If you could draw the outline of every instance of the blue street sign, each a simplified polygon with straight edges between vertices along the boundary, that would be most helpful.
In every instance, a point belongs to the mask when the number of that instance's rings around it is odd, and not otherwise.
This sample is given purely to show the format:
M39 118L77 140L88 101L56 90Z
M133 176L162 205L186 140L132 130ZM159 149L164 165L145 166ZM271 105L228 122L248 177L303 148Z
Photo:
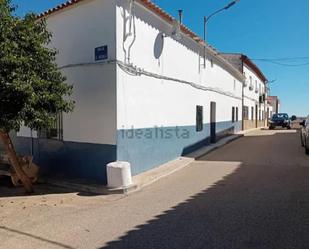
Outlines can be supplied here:
M105 60L108 59L108 46L106 45L104 46L103 46L95 48L95 61Z

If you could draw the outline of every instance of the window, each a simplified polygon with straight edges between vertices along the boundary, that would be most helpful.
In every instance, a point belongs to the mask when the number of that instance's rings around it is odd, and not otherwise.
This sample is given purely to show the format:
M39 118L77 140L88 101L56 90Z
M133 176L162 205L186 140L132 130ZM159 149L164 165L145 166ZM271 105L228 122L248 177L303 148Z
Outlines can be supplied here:
M261 122L261 110L259 110L259 119Z
M243 109L243 118L244 120L248 120L249 118L249 107L248 106L244 106Z
M258 83L256 79L255 82L255 89L258 90Z
M196 131L199 132L203 130L203 106L196 106Z
M239 115L238 108L238 107L236 107L236 122L240 121L239 120L239 116L238 113Z
M245 88L248 84L248 81L245 71L243 74L245 78L244 86Z
M250 82L249 87L250 92L251 91L253 90L253 80L251 75L249 78Z
M232 123L236 122L235 121L235 107L232 107Z
M214 67L214 63L212 59L210 60L211 66L212 67Z
M42 138L50 139L63 140L63 115L64 114L60 113L56 115L56 118L51 128L47 129L42 129L39 133L39 137Z
M254 120L254 107L251 107L251 120Z
M234 85L233 88L235 92L236 89L236 80L234 78Z

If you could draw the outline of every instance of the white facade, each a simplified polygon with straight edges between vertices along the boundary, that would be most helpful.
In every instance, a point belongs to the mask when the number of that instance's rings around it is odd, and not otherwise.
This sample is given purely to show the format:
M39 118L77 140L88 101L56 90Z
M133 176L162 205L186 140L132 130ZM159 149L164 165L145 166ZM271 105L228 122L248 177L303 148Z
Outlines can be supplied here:
M248 116L249 120L255 120L256 118L256 107L258 108L257 111L257 120L261 121L266 117L265 114L267 109L266 108L265 103L267 102L261 103L260 102L260 97L264 94L266 94L265 89L265 84L256 74L252 69L245 64L244 67L244 74L246 78L246 83L244 89L244 106L247 106L249 111Z
M169 37L161 38L162 33L169 35L173 27L151 11L136 3L135 12L136 37L131 50L130 63L151 73L176 79L194 83L199 86L215 88L234 97L203 90L172 80L163 80L145 76L130 76L118 67L117 71L118 107L118 129L129 128L133 125L137 128L160 126L195 125L195 106L199 104L207 107L211 101L219 102L217 121L228 121L231 117L230 109L226 110L226 105L241 107L241 93L242 83L239 74L226 71L225 66L210 55L207 61L206 70L202 64L202 55L203 47L185 35L181 41L177 41ZM122 38L129 33L124 34L124 25L123 10L129 11L128 0L117 0L117 60L126 61L124 48L126 42ZM159 58L155 58L155 51L158 46L162 46L162 52ZM209 114L206 107L205 112L205 122L209 122ZM210 59L215 60L214 67L210 66ZM157 42L164 45L155 44L158 39L163 41ZM234 90L234 79L236 83Z
M243 88L243 129L248 129L260 127L266 125L266 121L269 110L267 104L267 86L266 88L267 79L260 70L247 56L240 54L222 54L228 61L244 75L246 79Z
M97 174L105 174L105 165L112 160L130 161L134 174L150 169L208 143L213 127L218 136L241 130L242 97L243 75L213 50L207 47L206 69L203 64L203 46L183 31L181 40L172 39L173 25L157 11L150 10L147 1L136 0L132 6L129 0L83 0L56 11L52 11L47 16L48 29L53 33L52 46L59 51L57 62L63 73L74 87L73 99L77 102L74 112L63 117L63 141L58 142L45 140L43 144L38 140L37 150L41 151L43 146L44 152L50 159L60 158L52 162L62 162L64 157L66 164L60 168L69 167L68 173L82 177L102 179L106 176L92 177ZM95 49L102 46L108 46L108 57L99 61L95 61ZM202 131L197 131L197 107L203 107ZM210 124L211 102L216 102L215 126ZM177 128L186 133L186 137L179 136ZM28 131L21 131L20 136L29 137ZM146 136L147 131L151 133L152 137ZM89 158L88 162L82 156ZM158 137L158 132L163 134ZM127 136L133 132L133 136ZM76 155L79 160L75 160Z

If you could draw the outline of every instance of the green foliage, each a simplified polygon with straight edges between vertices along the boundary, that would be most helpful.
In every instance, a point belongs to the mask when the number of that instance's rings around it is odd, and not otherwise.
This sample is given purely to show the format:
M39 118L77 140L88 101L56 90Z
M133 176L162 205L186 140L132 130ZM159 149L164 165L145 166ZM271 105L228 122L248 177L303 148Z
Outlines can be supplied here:
M21 125L25 125L33 129L37 130L50 127L55 119L57 113L62 112L69 112L73 110L74 103L67 98L72 92L72 86L65 83L65 78L58 69L55 61L56 51L47 47L51 40L51 33L47 31L45 20L38 20L35 14L29 14L22 18L14 16L15 9L10 0L0 0L0 129L4 130L8 132L12 130L19 130Z

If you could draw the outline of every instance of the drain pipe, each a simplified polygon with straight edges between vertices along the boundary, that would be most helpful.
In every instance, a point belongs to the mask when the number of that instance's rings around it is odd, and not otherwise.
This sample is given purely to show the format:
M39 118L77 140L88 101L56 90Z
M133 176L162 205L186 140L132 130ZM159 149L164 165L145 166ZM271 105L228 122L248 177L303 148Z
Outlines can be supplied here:
M132 25L133 27L133 39L131 43L128 48L128 56L127 60L128 64L130 64L131 56L131 50L136 40L136 27L134 14L134 8L135 0L130 0L130 11L129 18L130 22L129 27L129 35L127 36L132 36Z
M243 81L242 88L242 128L243 132L245 128L244 125L245 127L244 122L244 91L245 85L244 87L244 83ZM244 63L242 58L241 62L242 60L242 73L244 76Z

